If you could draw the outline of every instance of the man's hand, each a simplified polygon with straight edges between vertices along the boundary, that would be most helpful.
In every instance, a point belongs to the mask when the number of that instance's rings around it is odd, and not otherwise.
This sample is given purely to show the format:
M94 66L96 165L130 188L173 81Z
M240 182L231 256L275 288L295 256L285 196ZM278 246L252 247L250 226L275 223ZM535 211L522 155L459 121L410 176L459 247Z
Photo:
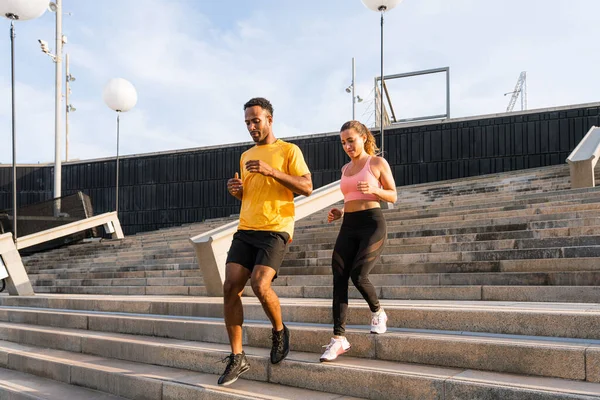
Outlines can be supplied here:
M261 160L250 160L245 163L245 167L248 172L253 173L259 173L265 176L274 176L274 169L270 165L265 162Z
M243 187L242 185L242 181L239 177L238 173L236 172L233 178L229 179L227 183L227 186L229 193L235 197L237 197L239 193L241 193Z
M328 222L330 223L338 219L340 219L343 213L342 211L336 208L333 208L329 211L328 216Z

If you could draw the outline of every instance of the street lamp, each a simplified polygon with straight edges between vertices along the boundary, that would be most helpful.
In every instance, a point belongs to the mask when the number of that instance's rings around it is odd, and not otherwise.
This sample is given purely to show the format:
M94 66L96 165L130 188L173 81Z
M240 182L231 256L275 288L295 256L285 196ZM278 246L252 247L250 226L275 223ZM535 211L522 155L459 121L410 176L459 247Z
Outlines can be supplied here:
M362 102L363 100L360 96L356 95L355 94L355 59L353 56L352 61L352 81L350 85L344 90L348 93L352 93L352 120L355 120L355 103L358 102Z
M57 0L53 1L45 4L51 12L55 13L55 42L56 44L55 53L52 53L46 41L39 39L42 52L48 55L55 64L55 150L54 179L53 196L54 200L54 215L59 217L61 206L60 198L62 191L61 187L62 179L62 170L60 144L62 100L62 63L63 45L67 43L67 38L62 33L62 0Z
M61 186L62 182L61 148L60 143L61 134L62 90L62 66L63 44L66 44L66 38L62 33L62 0L55 0L47 4L48 8L55 14L55 55L54 59L55 65L55 152L54 175L54 191L53 196L56 200L61 197L62 190ZM55 214L57 217L60 213L60 201L55 201Z
M65 119L65 160L68 161L69 159L69 114L77 110L69 101L69 97L71 93L70 83L75 81L77 79L70 73L69 64L69 55L68 52L65 56L65 102L66 106Z
M47 0L5 0L0 3L0 15L11 20L10 30L11 50L11 96L12 118L12 167L13 183L12 187L13 197L13 236L16 241L17 237L17 199L16 176L16 128L15 121L16 117L15 106L15 60L14 56L15 50L14 44L15 40L15 32L14 21L18 20L21 21L33 19L40 17L45 11L48 5Z
M374 11L381 13L381 76L380 80L381 86L379 95L380 97L380 122L381 144L381 155L384 156L384 113L383 104L384 82L384 64L383 59L384 37L384 13L390 10L399 4L403 0L361 0L365 6Z
M120 117L120 112L126 112L133 108L137 102L137 93L135 87L127 80L120 78L112 78L105 86L103 92L103 98L108 107L117 112L117 143L116 166L116 185L115 210L118 215L119 175L119 139Z

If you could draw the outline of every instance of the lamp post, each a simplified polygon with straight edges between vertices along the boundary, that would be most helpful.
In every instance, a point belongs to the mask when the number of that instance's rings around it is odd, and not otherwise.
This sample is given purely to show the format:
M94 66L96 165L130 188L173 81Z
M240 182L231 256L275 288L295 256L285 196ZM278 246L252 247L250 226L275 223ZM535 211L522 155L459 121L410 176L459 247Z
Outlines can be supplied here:
M61 135L62 89L62 64L63 44L67 44L67 38L62 33L62 0L57 0L47 3L48 9L55 14L55 53L51 53L50 49L47 42L43 40L38 40L41 46L41 50L49 56L55 64L55 152L54 175L53 198L55 199L54 204L54 214L57 218L61 213L61 203L60 199L62 191L61 187L62 181L62 168L60 142Z
M61 148L60 141L61 134L62 92L62 48L64 40L62 33L62 0L55 0L49 4L50 10L54 12L56 17L55 22L55 154L54 177L54 191L53 196L56 200L61 197L62 190L61 186L62 182ZM56 201L55 208L56 217L60 212L60 203Z
M65 105L66 103L65 112L65 161L69 161L69 114L77 110L69 101L69 97L71 93L70 83L77 79L70 73L69 66L69 54L65 54Z
M126 112L133 108L137 102L137 93L135 87L127 80L120 78L112 78L105 86L103 92L103 98L108 107L117 112L117 140L116 159L115 210L118 213L119 183L119 145L120 123L120 112Z
M361 0L365 6L374 11L381 13L381 69L380 82L381 86L380 91L380 122L381 144L381 155L384 156L384 114L383 110L384 76L384 59L383 55L384 43L384 13L390 10L399 4L403 0Z
M352 94L352 120L355 120L355 106L356 102L362 102L363 100L360 96L356 95L355 94L355 59L353 56L352 61L352 80L351 85L346 88L345 91Z
M12 186L13 204L13 236L16 241L17 237L17 207L16 162L16 126L15 122L16 118L15 105L15 49L14 45L15 39L15 30L14 21L21 21L33 19L40 17L45 11L48 5L47 0L6 0L0 3L0 15L11 20L10 29L11 53L11 88L12 130L12 168L13 182Z

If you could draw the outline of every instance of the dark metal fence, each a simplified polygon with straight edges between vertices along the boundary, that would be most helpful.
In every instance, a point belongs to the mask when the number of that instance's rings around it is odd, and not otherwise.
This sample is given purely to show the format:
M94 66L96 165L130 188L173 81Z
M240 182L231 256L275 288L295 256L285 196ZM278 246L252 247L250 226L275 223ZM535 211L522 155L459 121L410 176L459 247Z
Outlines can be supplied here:
M600 125L600 104L584 106L459 120L403 125L387 129L385 133L386 158L392 167L396 182L400 186L514 170L561 164L584 135L591 125ZM130 234L239 213L239 202L226 193L226 180L239 170L239 157L252 143L241 144L121 158L120 175L119 215L125 234ZM114 210L115 160L107 159L63 164L62 179L63 194L69 194L81 191L90 196L97 214ZM311 169L315 188L339 179L339 169L347 160L336 133L326 135L316 135L290 139L301 148ZM19 204L27 204L52 198L53 166L19 167L18 172ZM0 208L10 208L10 167L0 168Z

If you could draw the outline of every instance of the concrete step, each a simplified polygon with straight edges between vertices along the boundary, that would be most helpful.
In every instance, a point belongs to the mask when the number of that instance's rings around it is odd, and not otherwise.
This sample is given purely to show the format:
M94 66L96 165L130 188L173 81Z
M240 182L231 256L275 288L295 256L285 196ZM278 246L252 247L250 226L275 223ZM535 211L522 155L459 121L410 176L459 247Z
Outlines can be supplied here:
M125 398L112 395L64 383L49 379L42 378L34 375L2 368L0 368L0 398L8 400L56 400L75 399L98 400L120 400Z
M93 273L98 272L106 273L107 272L112 273L150 271L167 271L190 270L198 270L198 265L195 263L170 263L166 262L149 265L130 265L126 266L110 265L79 266L76 268L56 268L48 267L48 268L31 271L26 267L27 272L32 274L39 273L43 274L50 273L84 273L89 272Z
M434 243L412 244L397 244L397 239L388 239L383 251L382 255L399 254L433 253L500 250L523 249L535 249L555 247L569 247L596 246L600 245L600 235L562 236L555 236L558 232L554 232L552 237L520 239L502 239L461 241L467 237L476 237L476 235L455 235L447 238L447 240L462 240L449 243L435 243L443 241L443 237L437 236L428 238L435 238ZM322 244L314 250L304 249L298 245L286 253L285 260L291 260L309 258L324 258L331 257L334 243ZM600 227L596 227L599 231Z
M489 219L498 220L509 218L513 219L520 218L524 220L536 220L559 219L565 216L574 216L575 213L581 213L581 217L588 216L597 216L600 209L600 199L598 199L599 203L590 204L568 205L548 207L539 207L520 210L511 209L500 211L487 210L487 212L477 213L467 209L463 212L446 215L416 216L397 218L393 215L386 216L386 221L389 228L394 228L400 226L422 226L426 227L443 223L455 222L460 223L477 220L485 220ZM318 232L327 229L321 224L308 227L303 227L296 233L299 235L312 232Z
M495 272L500 271L500 264L505 261L485 261L469 262L462 261L458 262L420 263L396 264L376 264L370 274L400 274L423 273L444 273L477 272ZM279 277L292 276L307 276L324 275L331 276L332 272L331 267L331 261L329 258L329 262L321 266L293 266L285 265L281 267ZM520 268L527 270L526 266L520 265L531 261L532 265L537 265L538 260L516 260L519 264L515 264L513 268ZM583 267L593 264L589 262L581 265Z
M501 218L485 218L443 222L411 224L398 224L388 223L388 238L394 233L406 232L439 231L453 229L471 229L477 227L489 227L493 228L500 227L494 231L507 231L506 227L516 225L535 230L552 228L567 227L578 227L586 225L600 225L600 211L587 211L585 212L569 212L558 214L537 214L529 216L508 216ZM338 233L342 222L336 222L327 226L323 225L301 234L297 234L297 239L322 239L336 237L331 233ZM452 234L471 233L467 231L463 232L451 230Z
M379 299L408 300L449 300L542 302L585 303L600 303L600 288L596 286L538 286L534 285L522 286L514 284L509 286L501 285L457 285L380 286L375 286ZM205 286L113 286L109 287L101 286L34 286L34 291L39 294L90 294L113 295L137 295L160 296L168 295L187 296L208 296ZM274 286L275 291L280 298L332 299L332 286ZM349 291L349 299L362 299L362 295L352 286ZM248 285L243 291L243 295L249 297L256 297Z
M232 387L218 387L215 382L225 365L219 362L226 355L224 351L214 353L213 362L207 365L207 369L213 369L210 373L196 372L171 366L167 367L120 360L70 351L48 349L40 347L0 341L0 355L6 367L18 371L32 374L77 386L96 390L131 399L164 400L220 399L272 399L276 397L283 399L305 399L328 400L338 399L340 395L280 385L275 374L267 374L267 366L260 357L250 357L253 368L249 371ZM188 364L196 364L198 360L188 360ZM163 355L159 355L162 360L169 360ZM171 351L180 352L185 349L174 349ZM350 396L343 399L356 399Z
M92 257L85 257L67 256L48 261L44 260L33 262L28 262L24 264L28 268L33 270L38 269L46 269L58 263L65 268L75 268L79 266L90 265L123 265L150 264L158 262L180 262L185 259L187 260L194 259L195 255L192 248L185 251L179 252L167 255L144 255L128 258L122 258L114 256L100 255L96 254Z
M488 233L476 233L452 235L426 236L421 236L387 239L386 246L423 246L437 244L464 243L483 241L524 239L543 238L546 230L523 230L519 231L496 232ZM333 241L316 243L298 244L295 239L288 248L289 252L309 251L332 250L335 244L335 238ZM569 236L569 231L562 230L554 232L547 237L556 237ZM600 226L598 230L600 233Z
M45 366L44 371L39 368L35 372L43 374L51 367L54 371L54 379L60 379L66 362L71 361L70 372L71 383L89 386L108 392L111 385L105 385L107 375L113 375L107 370L120 371L120 382L127 381L128 390L114 393L129 397L164 398L164 386L168 383L167 372L195 371L204 374L213 374L212 379L216 379L222 368L218 361L229 353L228 345L167 339L153 339L136 336L97 333L93 332L83 333L79 330L22 328L15 327L3 330L13 339L25 342L42 340L61 350L43 349L36 346L0 340L0 354L7 353L7 365L15 369L26 368L36 364ZM344 356L334 363L319 363L317 354L297 351L292 351L285 361L275 367L268 362L268 349L246 346L245 350L252 368L243 378L265 383L270 382L309 390L314 389L332 393L380 399L448 398L444 381L459 379L466 373L469 377L474 372L460 368L444 368ZM553 378L536 378L547 385L543 390L551 393L563 384L573 385L577 390L569 393L577 396L582 389L588 394L600 396L600 384ZM579 350L580 354L587 346L563 345L563 359L579 361L571 368L586 375L581 358L574 354ZM532 357L534 343L522 343L518 353L522 358ZM498 379L507 378L506 374L488 372L486 376ZM555 362L556 372L568 370L568 366ZM504 390L520 391L519 385L505 385ZM522 384L532 380L516 375L511 375ZM538 351L537 356L542 356L544 361L552 358ZM487 388L483 385L475 391L484 394ZM470 344L462 338L463 352ZM538 347L552 348L549 344L536 343ZM145 370L143 381L139 381L141 369ZM373 381L387 382L377 386ZM392 340L392 335L384 335L388 340ZM487 344L493 348L491 339ZM316 395L308 392L304 396ZM154 382L158 376L160 382Z
M501 335L477 335L466 333L460 335L441 332L413 332L391 331L384 335L374 336L363 330L349 330L347 337L353 347L346 357L419 364L559 378L597 383L600 378L596 373L585 374L594 370L600 356L600 341L581 341ZM77 352L157 365L172 366L202 372L219 372L196 366L199 362L209 363L213 353L229 352L227 341L212 342L196 341L125 334L113 332L27 325L14 323L0 323L0 340L27 345L38 346L43 343L47 348ZM322 351L321 343L328 343L331 333L330 327L320 326L290 326L293 339L291 350L306 353L306 357L318 358ZM247 354L257 354L270 348L269 338L270 324L252 324L246 330L250 338L245 344ZM222 321L219 326L223 332L225 328ZM160 358L170 352L169 359ZM202 324L195 324L197 328L202 329Z
M495 233L528 230L528 223L492 225L488 224L479 225L475 224L471 226L443 228L436 229L406 230L392 231L388 229L388 239L397 239L418 237L475 234ZM316 242L329 242L334 243L339 232L339 227L331 227L330 232L302 237L294 237L293 243L296 245L314 244Z
M448 203L424 204L413 205L398 203L396 209L384 211L386 218L390 221L406 219L435 218L439 216L447 216L465 214L481 214L499 211L522 210L539 208L540 210L549 209L555 206L570 206L578 208L583 204L590 204L591 209L597 207L596 203L600 201L600 197L597 190L592 191L586 190L582 192L578 190L572 191L561 191L556 193L531 196L527 197L512 195L505 196L501 198L486 196L475 198L469 198L468 200L454 199ZM326 214L306 219L298 222L298 229L314 226L314 222L323 222Z
M134 278L180 278L202 277L201 269L189 270L158 270L144 271L90 272L80 272L61 269L55 269L40 273L36 273L28 272L30 279L45 280L70 279L111 279Z
M582 257L580 258L538 259L479 261L441 262L396 264L376 264L371 274L399 274L422 273L464 273L503 272L548 272L553 271L557 272L580 271L596 271L600 269L600 264L595 257ZM321 266L303 266L299 267L283 266L280 270L279 277L303 275L304 276L323 275L331 276L331 265L330 261Z
M203 277L158 277L156 278L127 278L105 279L56 279L52 280L34 279L30 279L33 286L196 286L203 285Z
M403 264L426 263L452 262L467 261L492 261L505 260L528 259L567 258L590 257L596 257L600 256L600 246L575 246L573 247L554 247L523 249L488 250L480 251L458 251L438 253L425 253L383 254L378 261L379 264ZM296 267L327 266L331 266L331 257L314 257L316 258L285 259L281 267Z
M139 244L138 242L133 242L128 236L121 240L113 240L90 243L76 244L69 245L68 247L63 247L48 251L36 253L24 257L24 259L33 259L31 260L42 259L52 257L56 254L74 254L72 255L84 254L93 251L107 249L112 249L115 253L135 250Z
M166 295L185 296L206 296L207 292L205 286L33 286L34 292L40 294L82 294L105 295L135 295L162 296Z
M501 286L516 285L525 286L529 285L536 286L548 285L563 286L600 286L600 271L582 271L564 272L552 271L550 272L491 272L469 273L438 273L396 274L370 274L370 280L374 286L448 286L480 285ZM331 275L281 276L273 282L274 287L287 286L332 286L332 280Z
M600 339L600 304L572 304L483 301L427 301L385 300L380 302L389 316L388 327L393 328L426 329L431 330L462 331L588 339ZM219 318L223 317L222 299L202 297L116 296L107 297L92 295L40 295L21 297L0 296L0 306L47 308L93 311ZM331 301L323 299L281 298L281 304L284 321L317 324L332 324ZM363 325L370 321L370 312L364 300L351 300L348 316L348 325ZM254 320L265 321L266 317L259 302L255 298L245 297L243 301L245 318L249 321Z
M135 255L141 251L145 253L150 253L170 252L185 248L190 245L186 238L182 237L182 239L175 242L160 242L153 244L131 243L127 236L120 245L102 242L99 244L74 245L53 250L52 251L37 253L24 257L27 260L46 260L55 258L57 255L84 256L100 251L105 251L110 250L111 254L123 256Z
M412 210L408 211L401 209L395 212L390 212L386 213L386 220L393 221L415 219L413 220L463 215L467 217L475 218L477 215L486 214L502 213L511 211L525 215L533 213L555 213L559 210L567 210L571 211L575 210L596 209L600 200L600 194L594 193L575 198L554 200L550 199L513 200L500 203L460 206L429 208L418 210ZM306 228L303 223L302 228Z
M406 300L416 300L489 301L549 302L574 303L600 303L600 288L596 286L522 286L515 285L509 286L472 285L456 286L449 285L445 286L433 286L422 285L418 286L375 286L379 299ZM280 298L300 298L331 299L333 290L331 286L278 286L273 288ZM362 299L361 295L353 286L349 291L349 299ZM249 288L245 288L244 296L254 297L253 291Z
M353 357L512 373L598 382L598 376L586 375L586 365L588 371L594 370L600 349L600 341L469 333L463 332L422 331L405 329L391 329L384 335L371 335L366 327L348 327L347 336L353 346L348 355ZM107 348L119 348L123 353L134 353L123 348L130 342L136 341L139 345L177 347L189 341L204 342L203 348L209 347L211 343L228 345L224 323L213 319L126 315L101 312L91 313L42 309L36 310L2 308L3 317L10 321L27 321L28 325L17 322L0 322L0 339L25 344L45 343L51 348L79 351L89 341L102 341ZM320 324L307 325L289 323L288 327L292 336L292 350L310 353L318 356L322 351L321 345L328 342L331 334L331 326ZM244 346L269 349L270 323L251 322L244 325ZM163 340L155 337L179 340ZM111 354L109 350L102 354Z

